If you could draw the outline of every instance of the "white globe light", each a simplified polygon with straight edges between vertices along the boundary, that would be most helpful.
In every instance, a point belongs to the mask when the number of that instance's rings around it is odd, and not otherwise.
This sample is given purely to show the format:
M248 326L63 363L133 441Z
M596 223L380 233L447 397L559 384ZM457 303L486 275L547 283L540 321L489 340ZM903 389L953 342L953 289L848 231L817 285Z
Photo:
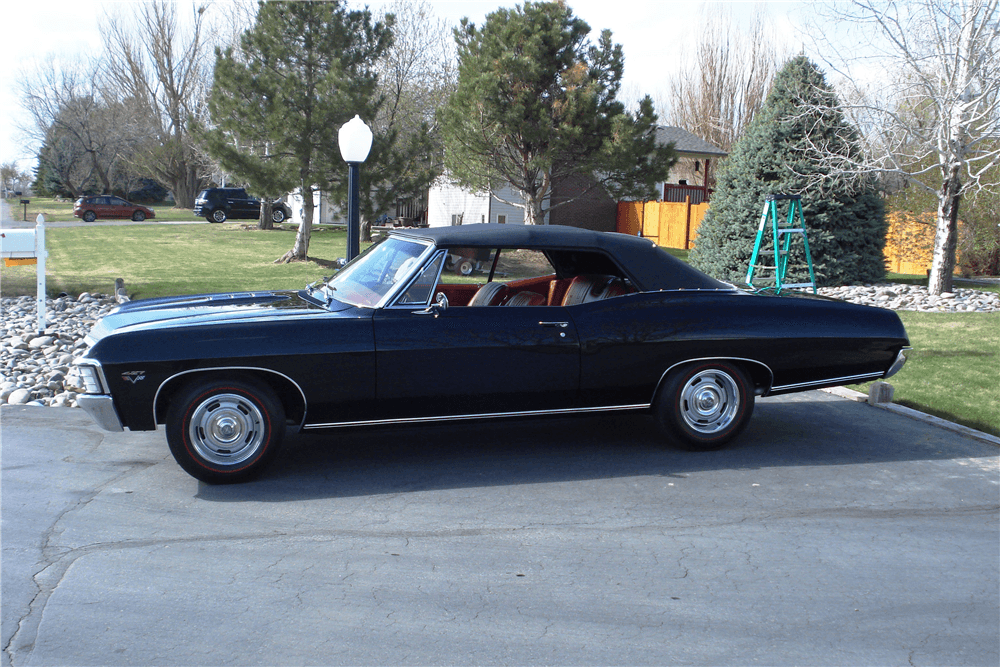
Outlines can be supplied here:
M356 114L355 117L340 128L338 137L340 150L344 161L351 163L359 163L364 162L368 155L372 144L373 135L371 129Z

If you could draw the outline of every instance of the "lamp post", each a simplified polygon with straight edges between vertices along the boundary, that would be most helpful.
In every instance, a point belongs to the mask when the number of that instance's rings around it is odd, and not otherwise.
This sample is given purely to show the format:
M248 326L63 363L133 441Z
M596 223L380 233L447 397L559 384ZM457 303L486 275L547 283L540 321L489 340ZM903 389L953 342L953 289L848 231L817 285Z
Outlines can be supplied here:
M359 184L360 170L360 164L364 162L368 155L371 147L373 135L369 127L356 114L355 117L340 128L338 137L340 150L343 158L349 166L348 225L347 234L347 262L351 261L359 254L360 236Z

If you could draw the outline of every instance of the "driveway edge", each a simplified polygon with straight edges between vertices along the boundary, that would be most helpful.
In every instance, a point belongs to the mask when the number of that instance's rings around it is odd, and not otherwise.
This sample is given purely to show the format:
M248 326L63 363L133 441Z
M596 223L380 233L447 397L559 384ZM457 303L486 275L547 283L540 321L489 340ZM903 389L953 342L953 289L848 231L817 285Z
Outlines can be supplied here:
M881 409L945 429L995 446L1000 447L1000 438L956 423L903 406L890 403L883 403L872 406ZM833 387L820 390L857 402L868 403L868 395L845 387Z

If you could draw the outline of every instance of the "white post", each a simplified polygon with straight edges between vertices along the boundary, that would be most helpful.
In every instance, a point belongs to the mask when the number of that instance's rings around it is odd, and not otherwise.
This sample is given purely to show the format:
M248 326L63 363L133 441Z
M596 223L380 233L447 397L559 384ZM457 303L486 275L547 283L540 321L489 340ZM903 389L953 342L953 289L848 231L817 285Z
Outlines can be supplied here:
M39 214L36 219L35 242L35 252L37 260L36 272L37 294L37 303L36 307L38 320L38 332L41 333L46 327L46 271L45 262L47 254L45 247L45 222L43 214Z

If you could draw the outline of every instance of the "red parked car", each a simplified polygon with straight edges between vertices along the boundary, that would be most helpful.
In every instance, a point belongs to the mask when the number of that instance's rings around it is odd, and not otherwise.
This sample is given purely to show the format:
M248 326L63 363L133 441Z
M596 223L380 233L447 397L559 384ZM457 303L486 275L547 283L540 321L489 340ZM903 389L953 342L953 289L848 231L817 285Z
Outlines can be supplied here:
M151 209L142 205L134 204L115 196L109 195L82 196L74 203L74 216L81 218L87 222L92 222L97 219L129 219L140 222L146 219L155 217L155 212Z

